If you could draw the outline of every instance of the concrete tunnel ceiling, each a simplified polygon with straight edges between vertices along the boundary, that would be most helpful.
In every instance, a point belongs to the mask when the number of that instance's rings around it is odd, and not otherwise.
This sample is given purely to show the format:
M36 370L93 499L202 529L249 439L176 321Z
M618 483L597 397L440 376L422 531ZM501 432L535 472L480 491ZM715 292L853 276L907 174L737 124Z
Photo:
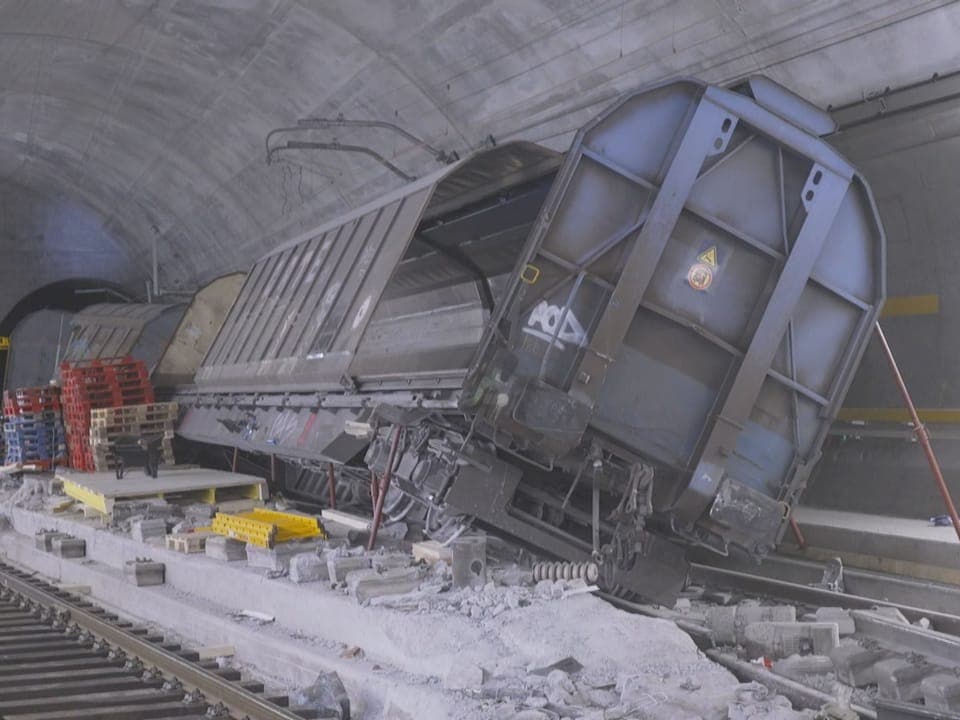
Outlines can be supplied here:
M960 8L954 2L853 0L796 3L791 0L706 0L645 2L561 0L342 0L331 1L245 0L202 2L139 0L0 0L0 251L19 273L0 290L0 315L35 286L73 276L101 277L143 294L153 240L158 238L162 287L193 290L202 282L248 264L284 236L369 199L402 181L367 156L329 152L290 152L268 167L263 144L269 130L311 116L392 121L442 149L465 155L488 140L530 139L563 149L577 127L620 92L654 81L685 74L720 83L761 71L822 106L849 103L876 92L958 69L954 41L960 31ZM312 131L307 139L369 146L410 174L420 175L437 166L433 156L380 129Z

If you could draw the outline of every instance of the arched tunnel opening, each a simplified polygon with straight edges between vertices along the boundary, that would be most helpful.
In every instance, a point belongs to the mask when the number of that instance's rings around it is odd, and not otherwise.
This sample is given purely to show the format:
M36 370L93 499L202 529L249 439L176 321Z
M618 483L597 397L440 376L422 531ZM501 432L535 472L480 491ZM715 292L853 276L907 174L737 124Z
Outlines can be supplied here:
M34 290L19 300L0 322L0 336L3 340L0 350L0 390L6 390L7 368L10 350L10 337L19 323L32 313L42 310L57 310L73 313L95 304L107 302L130 302L134 299L121 287L115 284L94 278L73 278L48 284ZM69 327L65 327L64 332L69 333Z

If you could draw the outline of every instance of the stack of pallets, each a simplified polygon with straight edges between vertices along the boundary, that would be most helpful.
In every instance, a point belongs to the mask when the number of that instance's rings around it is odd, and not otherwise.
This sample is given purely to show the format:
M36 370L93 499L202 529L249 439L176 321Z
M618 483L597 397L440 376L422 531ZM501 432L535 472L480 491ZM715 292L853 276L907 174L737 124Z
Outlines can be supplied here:
M38 387L5 391L3 396L4 422L5 463L9 465L15 463L34 466L38 469L47 470L66 459L66 443L61 413L60 390L54 387Z
M79 470L94 471L96 466L89 440L90 435L91 411L96 409L120 407L154 402L154 393L145 364L128 356L120 358L105 358L65 363L61 364L62 399L67 432L70 466Z
M178 406L176 402L168 402L96 409L90 411L89 443L96 471L114 470L116 466L115 445L122 438L152 438L162 435L160 463L170 465L175 464L172 443L174 435L174 425L177 418Z

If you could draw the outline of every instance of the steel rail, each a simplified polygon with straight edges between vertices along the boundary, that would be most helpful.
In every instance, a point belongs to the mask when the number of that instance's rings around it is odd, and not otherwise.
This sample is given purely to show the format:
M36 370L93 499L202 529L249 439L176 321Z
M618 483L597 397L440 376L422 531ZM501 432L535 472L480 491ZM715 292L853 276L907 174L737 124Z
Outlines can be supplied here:
M941 631L960 636L960 616L944 612L880 598L833 591L825 588L802 584L742 571L697 564L692 564L691 577L695 582L713 587L723 587L755 595L766 596L806 605L868 610L876 606L895 607L912 622L926 617Z
M43 606L68 613L71 621L91 634L135 657L158 668L162 673L178 680L187 691L203 693L208 702L222 704L232 715L253 720L301 720L300 716L265 699L171 652L165 650L98 617L78 604L40 587L21 576L26 574L5 562L0 562L0 585Z

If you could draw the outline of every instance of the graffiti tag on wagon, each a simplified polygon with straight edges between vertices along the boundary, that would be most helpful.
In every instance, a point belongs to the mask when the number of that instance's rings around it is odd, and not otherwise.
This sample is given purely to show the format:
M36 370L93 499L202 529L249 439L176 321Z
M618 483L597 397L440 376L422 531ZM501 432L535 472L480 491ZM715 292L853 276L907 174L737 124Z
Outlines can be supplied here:
M582 346L586 340L586 333L572 309L567 309L565 314L562 307L541 301L530 313L526 326L522 328L523 332L549 343L560 350L564 350L568 343L578 347Z

